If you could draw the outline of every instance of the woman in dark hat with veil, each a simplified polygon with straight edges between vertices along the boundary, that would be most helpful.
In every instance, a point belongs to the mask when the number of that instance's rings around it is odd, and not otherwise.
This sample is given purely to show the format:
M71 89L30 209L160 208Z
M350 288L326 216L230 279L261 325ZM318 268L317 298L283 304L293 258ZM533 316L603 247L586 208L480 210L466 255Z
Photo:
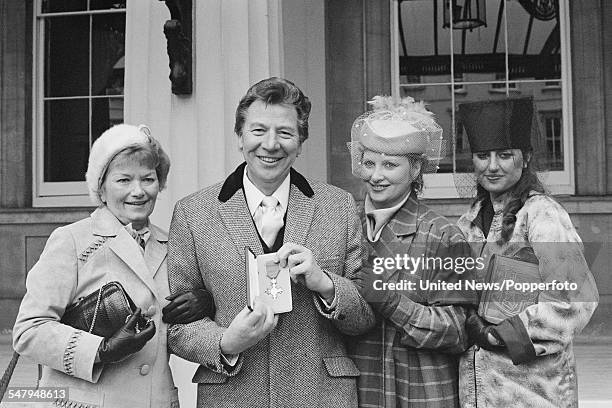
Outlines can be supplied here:
M522 283L541 283L537 290L528 290L535 298L530 302L516 302L520 293L502 285L495 295L499 303L489 303L482 295L479 308L468 315L466 327L473 346L463 355L460 365L460 401L462 407L577 407L578 403L575 360L572 349L572 341L588 322L597 305L598 295L594 280L584 258L582 243L565 209L545 191L533 168L537 129L532 97L459 104L459 114L469 140L477 185L477 196L470 209L458 220L458 225L472 246L476 256L484 257L489 266L504 264L502 256L521 260L506 272L506 277ZM478 276L501 284L502 268L491 268L492 277Z

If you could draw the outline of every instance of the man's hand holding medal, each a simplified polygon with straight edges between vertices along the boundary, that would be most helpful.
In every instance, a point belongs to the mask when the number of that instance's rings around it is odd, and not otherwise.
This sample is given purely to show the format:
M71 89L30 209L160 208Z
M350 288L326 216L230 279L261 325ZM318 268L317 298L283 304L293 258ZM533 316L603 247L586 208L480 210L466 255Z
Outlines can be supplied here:
M322 271L315 259L311 250L303 246L293 243L286 243L278 250L277 255L280 268L288 267L291 278L294 282L299 283L305 286L310 290L317 293L327 301L332 302L335 293L333 283L330 277L326 273Z

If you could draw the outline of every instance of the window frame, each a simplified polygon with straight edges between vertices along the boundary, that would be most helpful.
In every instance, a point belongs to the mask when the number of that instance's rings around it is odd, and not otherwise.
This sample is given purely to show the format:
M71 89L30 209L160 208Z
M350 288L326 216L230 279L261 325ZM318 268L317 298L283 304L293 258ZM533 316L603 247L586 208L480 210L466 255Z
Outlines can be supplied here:
M45 21L50 18L59 17L104 15L113 14L124 14L126 18L126 43L128 30L127 23L127 4L125 8L43 13L42 8L43 0L34 0L32 19L33 40L32 49L33 62L32 77L32 131L32 207L89 207L94 206L89 198L87 186L83 176L83 181L48 182L44 180L45 131L44 126L44 114L45 102L49 100L68 100L89 99L90 146L91 144L91 105L93 100L99 98L109 99L116 98L122 98L124 102L123 113L124 120L126 115L125 101L126 97L125 76L124 77L124 94L103 96L91 95L91 58L92 40L90 31L89 46L89 95L85 96L51 97L45 97L44 93L45 77ZM124 57L127 64L127 54Z
M465 76L464 74L460 74L454 73L451 88L455 94L466 94L467 90L465 86ZM457 83L455 78L459 78L460 76L461 80Z
M560 23L561 72L560 87L543 87L542 92L548 92L561 89L562 93L561 105L562 109L563 154L564 171L549 171L545 173L546 188L554 195L574 195L575 189L573 129L572 91L570 33L571 33L568 0L559 0ZM402 87L410 89L427 85L449 85L451 90L455 87L454 64L454 54L450 54L451 62L450 83L400 84L399 60L400 56L399 47L398 0L390 0L391 26L391 81L392 97L400 97ZM433 199L440 198L459 198L460 196L456 190L452 173L424 174L424 185L423 198ZM520 86L521 81L505 79L507 94L520 92ZM455 134L455 113L451 113L452 133ZM542 82L552 82L552 80L530 80L525 82L531 83ZM455 107L455 92L451 92L451 105ZM454 155L452 148L447 149L447 154ZM516 89L507 85L517 82ZM499 92L498 88L494 90L490 87L489 92ZM479 81L472 84L485 84ZM504 22L507 16L504 11ZM451 43L454 36L450 35Z
M491 83L489 89L489 93L504 93L511 92L520 93L519 86L520 81L508 81L504 74L504 79L497 78L497 73L495 81ZM496 85L504 85L500 87Z

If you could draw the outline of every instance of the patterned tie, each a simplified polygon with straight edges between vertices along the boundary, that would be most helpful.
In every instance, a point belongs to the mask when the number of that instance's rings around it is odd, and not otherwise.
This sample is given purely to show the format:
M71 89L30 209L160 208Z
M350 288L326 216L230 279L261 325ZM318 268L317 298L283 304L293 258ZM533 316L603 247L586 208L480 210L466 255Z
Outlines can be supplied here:
M268 247L271 248L274 244L277 234L284 224L282 211L282 207L274 196L265 196L254 214L254 220L257 228L262 238Z
M130 234L143 250L145 249L147 240L148 240L150 233L150 231L148 227L144 227L143 229L137 231L132 228L130 223L129 227L129 229L127 225L126 228L127 230Z
M137 242L144 251L146 244L146 242L144 238L144 234L137 233L135 238Z

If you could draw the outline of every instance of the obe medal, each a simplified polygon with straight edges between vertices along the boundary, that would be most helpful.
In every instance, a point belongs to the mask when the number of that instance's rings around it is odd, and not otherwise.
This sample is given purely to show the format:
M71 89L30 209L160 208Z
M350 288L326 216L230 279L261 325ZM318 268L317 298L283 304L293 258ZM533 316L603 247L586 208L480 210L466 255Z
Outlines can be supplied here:
M277 278L280 272L280 268L278 264L274 263L267 263L266 266L266 275L270 280L270 287L264 292L273 298L273 299L277 299L280 294L283 293L283 289L277 284Z

